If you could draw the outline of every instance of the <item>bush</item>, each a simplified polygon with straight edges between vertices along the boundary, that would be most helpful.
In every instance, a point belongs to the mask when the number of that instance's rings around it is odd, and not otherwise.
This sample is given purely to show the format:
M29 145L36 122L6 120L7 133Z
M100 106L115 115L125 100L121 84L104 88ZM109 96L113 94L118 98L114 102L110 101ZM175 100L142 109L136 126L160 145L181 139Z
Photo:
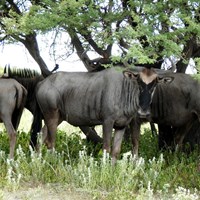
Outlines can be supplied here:
M179 197L186 199L199 199L200 179L197 169L198 152L194 151L189 155L179 152L166 152L162 153L158 151L157 144L157 139L153 137L150 131L146 129L140 140L140 157L137 159L132 157L129 152L131 148L130 144L124 142L121 155L121 159L118 160L116 166L112 166L109 155L102 151L100 146L95 146L80 137L80 133L67 134L63 131L57 131L56 150L49 152L44 145L39 153L33 151L29 147L29 134L20 131L18 138L18 143L15 155L15 160L7 160L8 146L8 139L5 131L0 135L1 139L0 166L1 170L0 175L0 187L18 188L22 186L26 183L33 185L37 185L51 183L63 184L70 187L80 188L92 194L94 198L109 199L150 199L154 198L163 199L179 199Z

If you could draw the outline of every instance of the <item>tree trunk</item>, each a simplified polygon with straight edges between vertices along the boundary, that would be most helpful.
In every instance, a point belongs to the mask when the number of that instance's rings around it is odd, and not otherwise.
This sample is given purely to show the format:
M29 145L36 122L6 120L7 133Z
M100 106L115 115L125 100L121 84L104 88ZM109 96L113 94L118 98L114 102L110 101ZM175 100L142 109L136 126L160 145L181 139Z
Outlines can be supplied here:
M30 34L26 36L24 40L22 39L19 40L26 46L24 47L26 47L30 54L37 63L39 66L41 70L42 75L45 77L49 76L51 73L51 72L48 68L42 57L41 58L40 53L38 45L36 38L36 34L34 33L32 34Z
M187 42L185 45L184 50L183 48L183 53L181 54L185 55L183 59L182 57L181 60L177 62L177 72L184 73L185 73L186 70L189 62L190 58L194 58L194 54L195 55L199 56L198 55L199 46L197 42L197 36L195 35L193 35Z

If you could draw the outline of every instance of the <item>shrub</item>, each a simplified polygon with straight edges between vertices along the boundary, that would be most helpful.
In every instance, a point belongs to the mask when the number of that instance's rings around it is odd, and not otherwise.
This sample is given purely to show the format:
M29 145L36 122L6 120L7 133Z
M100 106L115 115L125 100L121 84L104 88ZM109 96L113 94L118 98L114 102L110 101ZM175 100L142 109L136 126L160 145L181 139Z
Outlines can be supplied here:
M123 143L121 157L117 162L116 166L112 166L109 155L101 150L101 146L95 146L80 137L80 133L67 134L63 131L57 131L56 149L50 152L43 145L40 152L35 152L28 146L29 142L29 134L23 132L19 133L18 142L14 161L7 159L7 137L5 131L1 136L1 142L0 163L1 172L0 173L0 186L17 189L27 183L34 185L54 183L61 184L71 187L79 188L92 194L94 198L109 199L154 199L152 198L165 199L195 199L199 199L200 179L197 169L197 164L198 152L195 151L188 155L180 152L166 152L162 153L157 150L157 139L152 136L148 128L141 137L140 144L140 158L134 158L130 153L131 147L129 143Z

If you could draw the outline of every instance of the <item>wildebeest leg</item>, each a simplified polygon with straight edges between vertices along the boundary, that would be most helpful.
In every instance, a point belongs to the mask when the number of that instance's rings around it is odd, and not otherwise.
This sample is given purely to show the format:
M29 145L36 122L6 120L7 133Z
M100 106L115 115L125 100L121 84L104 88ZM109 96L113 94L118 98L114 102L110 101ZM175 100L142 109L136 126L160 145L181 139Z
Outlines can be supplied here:
M184 139L183 144L189 144L190 150L194 150L196 146L197 148L198 146L198 150L200 146L200 123L198 119L198 118L194 120L192 124L192 126L187 132ZM188 151L189 149L187 148L186 150Z
M140 128L141 125L140 122L133 119L130 124L130 127L132 131L131 137L132 141L132 152L133 156L136 156L137 158L138 154L139 144Z
M56 124L49 124L47 127L47 136L44 141L44 142L46 145L48 149L53 149L55 146L55 141L57 126Z
M95 144L102 143L103 141L103 139L99 136L98 135L94 128L86 126L81 126L78 128L80 128L82 132L86 135L88 141L90 141L94 143Z
M22 110L20 114L20 112L17 111L19 110L15 110L13 113L12 118L12 124L15 130L17 130L17 129L19 125L20 119L22 114Z
M103 149L107 151L109 154L111 151L111 145L112 135L112 131L114 123L114 122L110 120L106 120L103 124Z
M121 150L121 145L123 138L125 130L125 128L123 129L115 129L113 144L112 153L112 163L114 166L117 160L117 158Z
M175 134L175 142L179 150L182 150L183 141L185 137L185 136L192 126L192 124L193 120L189 121L188 123L181 127L177 129L176 133Z
M34 116L33 122L31 128L31 133L30 133L31 135L30 144L32 148L37 150L38 148L37 143L38 137L38 133L42 130L40 130L42 126L42 120L39 119L36 123L35 121L35 117Z
M155 124L150 122L150 124L152 135L153 137L157 137L157 131L155 127Z
M125 142L128 142L126 143L130 142L131 132L132 131L130 127L130 125L129 125L125 128L124 137Z
M47 130L48 132L47 127L45 124L42 128L41 133L42 131L42 143L45 143L45 141L47 138Z
M38 150L38 148L39 148L37 144L38 134L41 130L42 126L42 114L38 104L35 104L34 108L34 112L32 113L34 116L33 121L31 127L31 133L30 133L31 135L30 144L32 148Z
M165 150L173 147L174 145L174 128L173 128L170 126L165 125L161 124L158 124L158 128L159 132L158 137L158 146L160 150Z
M12 159L14 156L14 151L16 143L16 132L11 122L11 120L6 120L2 119L2 120L4 123L9 136L10 148L10 158Z
M48 149L53 149L55 146L55 142L57 127L60 123L61 122L60 115L58 110L55 111L49 115L48 119L45 119L45 123L47 127L47 136L45 140L46 141L44 141L47 146Z
M130 125L126 127L124 135L125 141L129 142L131 134L131 130L132 131L130 127ZM158 136L156 128L154 123L149 123L151 128L152 135L153 137L157 137Z

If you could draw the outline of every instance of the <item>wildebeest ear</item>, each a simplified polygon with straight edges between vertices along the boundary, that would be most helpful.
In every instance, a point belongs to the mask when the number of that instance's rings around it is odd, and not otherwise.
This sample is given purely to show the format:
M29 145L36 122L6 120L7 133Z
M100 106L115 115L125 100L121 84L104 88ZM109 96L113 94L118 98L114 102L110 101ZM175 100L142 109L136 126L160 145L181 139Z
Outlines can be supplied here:
M167 84L172 82L174 79L174 77L166 76L167 77L159 76L157 78L158 83L163 83Z
M127 71L123 71L124 76L130 79L137 79L137 78L139 74L135 72Z

